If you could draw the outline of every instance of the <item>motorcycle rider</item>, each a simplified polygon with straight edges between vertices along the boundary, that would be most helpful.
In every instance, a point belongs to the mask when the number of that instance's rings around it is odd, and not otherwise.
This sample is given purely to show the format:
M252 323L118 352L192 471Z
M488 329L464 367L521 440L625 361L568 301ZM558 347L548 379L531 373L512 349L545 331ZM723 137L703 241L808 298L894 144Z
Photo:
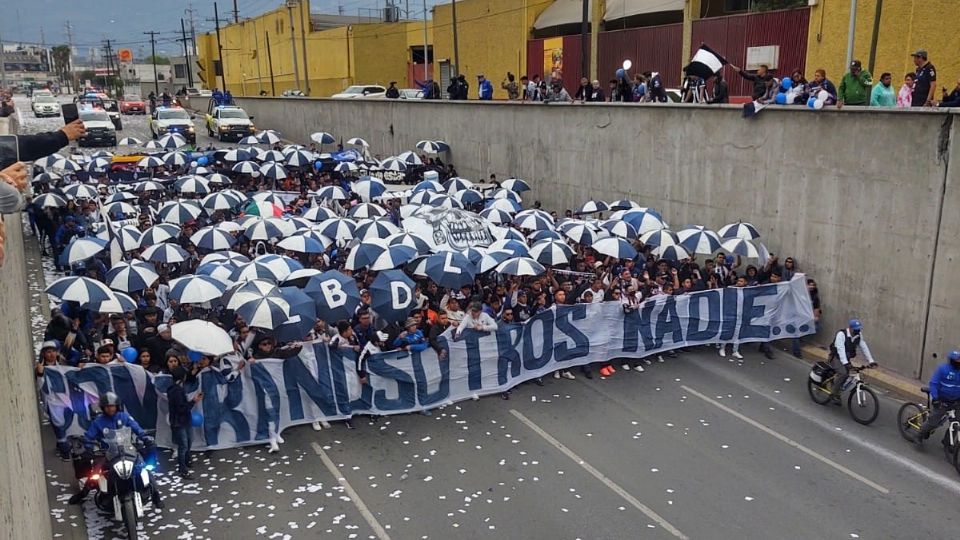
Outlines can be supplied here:
M839 330L836 334L834 341L830 346L829 364L837 371L834 381L831 394L831 398L835 404L841 405L841 395L843 387L850 373L852 365L851 360L856 357L858 348L867 360L870 367L875 367L877 364L872 355L866 342L861 334L862 324L859 319L854 318L849 321L847 328Z
M934 373L929 382L929 392L932 404L927 419L922 426L916 442L926 440L930 435L940 424L944 416L952 409L960 408L960 350L951 350L948 355L948 362L941 364ZM945 448L949 446L948 434L944 433L943 444Z
M92 452L94 448L100 448L103 443L103 436L106 430L124 427L129 427L132 431L145 446L152 446L153 441L132 417L125 412L120 410L120 398L113 392L108 392L100 396L99 405L102 413L93 420L83 437L85 446L88 452ZM148 472L150 479L153 506L158 509L163 509L165 505L161 498L152 474ZM87 481L79 493L73 495L69 500L69 504L73 505L81 503L92 488Z

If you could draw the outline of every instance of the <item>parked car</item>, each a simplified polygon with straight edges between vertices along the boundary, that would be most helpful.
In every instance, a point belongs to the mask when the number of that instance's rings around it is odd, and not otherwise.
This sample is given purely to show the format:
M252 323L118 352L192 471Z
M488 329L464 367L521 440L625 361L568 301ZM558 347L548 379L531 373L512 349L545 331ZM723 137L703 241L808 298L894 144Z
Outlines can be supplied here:
M297 89L293 89L295 90L286 90L282 93L282 97L304 97L305 95L303 92Z
M241 108L237 106L220 106L211 98L208 107L208 111L206 115L206 126L209 136L214 137L221 141L232 139L238 140L246 136L255 134L256 128L251 117Z
M34 95L32 102L31 107L36 118L51 116L59 116L61 112L60 104L50 93L44 94Z
M378 85L354 85L346 88L343 92L330 96L335 99L366 99L385 98L386 88Z
M399 89L400 99L423 99L424 95L423 91L419 89Z
M107 112L101 109L88 108L79 111L79 117L85 128L86 132L78 141L79 146L115 146L117 142L117 135L113 122Z
M179 107L158 107L156 110L152 111L149 126L151 137L155 139L160 137L169 133L179 133L185 137L190 144L196 144L196 129L193 121L194 116L189 113L185 110Z
M137 114L142 115L146 114L146 105L142 98L137 95L131 94L126 96L119 101L119 105L121 114Z
M188 87L186 91L187 96L191 98L200 97L208 97L212 96L212 91L206 89L194 87Z

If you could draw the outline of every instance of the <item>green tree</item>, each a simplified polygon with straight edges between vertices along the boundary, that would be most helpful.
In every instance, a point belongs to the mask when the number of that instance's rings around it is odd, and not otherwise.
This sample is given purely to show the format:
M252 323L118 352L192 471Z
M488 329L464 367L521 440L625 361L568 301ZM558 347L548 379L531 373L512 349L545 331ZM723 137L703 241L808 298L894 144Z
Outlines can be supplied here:
M69 77L71 50L68 45L57 45L51 49L51 56L55 66L55 72L59 80L62 82L66 81Z
M167 57L156 55L152 55L145 58L144 63L148 64L165 65L170 65L170 59Z

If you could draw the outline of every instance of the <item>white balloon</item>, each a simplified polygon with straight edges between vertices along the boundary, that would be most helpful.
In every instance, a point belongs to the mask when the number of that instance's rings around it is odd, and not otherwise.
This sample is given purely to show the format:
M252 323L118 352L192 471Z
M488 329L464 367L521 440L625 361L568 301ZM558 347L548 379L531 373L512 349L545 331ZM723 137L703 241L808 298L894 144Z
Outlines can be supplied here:
M625 59L622 66L624 70L629 70L632 66L632 61L628 59L626 61Z

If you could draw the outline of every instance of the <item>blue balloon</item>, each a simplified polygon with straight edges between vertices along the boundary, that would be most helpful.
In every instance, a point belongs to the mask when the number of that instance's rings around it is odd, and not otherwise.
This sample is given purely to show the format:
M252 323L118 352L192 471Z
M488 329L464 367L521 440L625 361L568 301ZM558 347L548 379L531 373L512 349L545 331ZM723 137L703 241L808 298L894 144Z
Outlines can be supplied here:
M138 355L138 351L133 347L128 347L123 349L122 353L123 358L129 363L135 363L137 359Z
M199 427L203 426L204 419L202 414L194 410L191 414L191 425L194 427Z
M811 109L815 108L816 98L814 97L812 97L808 99L807 104L808 108L812 108Z
M203 356L202 353L195 351L190 351L187 353L188 359L192 362L197 362L202 359Z
M786 94L781 92L776 95L775 100L776 104L785 105L787 102L787 96Z
M623 68L619 68L616 72L616 76L619 80L620 79L624 78L626 74L625 70Z
M786 91L790 90L793 86L793 82L791 78L784 78L781 82L781 88L785 91Z
M206 156L202 156L197 159L197 163L201 166L206 166L209 162L209 158Z
M323 166L322 162L318 160L314 162L314 167L317 171L321 170L322 166Z

